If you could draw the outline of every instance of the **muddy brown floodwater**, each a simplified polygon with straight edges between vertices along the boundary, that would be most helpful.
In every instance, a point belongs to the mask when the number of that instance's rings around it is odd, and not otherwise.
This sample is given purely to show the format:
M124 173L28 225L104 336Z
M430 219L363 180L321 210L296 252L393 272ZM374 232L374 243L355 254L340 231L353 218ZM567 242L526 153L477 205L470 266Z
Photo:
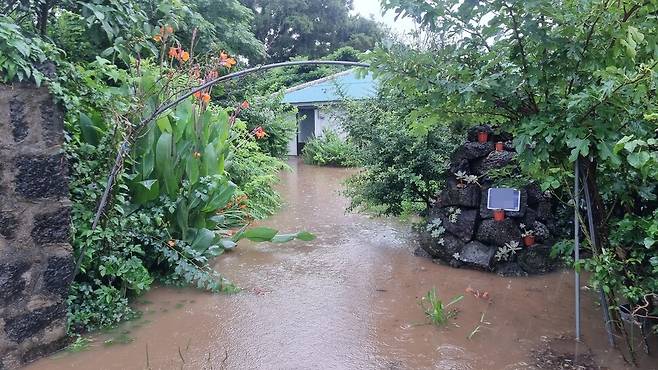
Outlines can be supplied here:
M93 337L89 348L77 353L63 352L32 364L29 369L184 369L508 369L563 368L578 362L587 368L623 369L628 367L617 352L608 348L600 310L595 307L593 293L583 291L583 343L573 343L573 274L567 271L529 278L505 278L492 274L438 265L411 253L418 246L409 227L394 220L373 218L360 214L345 214L347 200L339 195L341 183L352 170L306 166L292 159L293 172L283 174L279 188L286 204L279 214L263 223L283 231L308 230L316 233L317 239L311 243L295 242L283 245L245 244L218 259L215 267L244 289L241 293L230 295L213 295L189 289L155 288L139 300L138 308L144 312L143 318ZM444 300L464 293L457 317L443 328L427 325L417 299L434 286ZM490 293L492 304L464 291L469 287ZM645 359L642 368L652 369L658 359ZM479 330L468 338L479 325Z

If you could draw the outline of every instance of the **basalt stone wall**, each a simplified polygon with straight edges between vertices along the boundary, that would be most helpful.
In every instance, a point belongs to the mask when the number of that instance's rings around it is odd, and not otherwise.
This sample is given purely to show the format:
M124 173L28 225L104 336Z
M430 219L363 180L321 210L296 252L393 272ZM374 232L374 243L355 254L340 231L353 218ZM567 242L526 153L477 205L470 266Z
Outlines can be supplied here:
M67 164L62 153L63 133L63 115L46 88L26 84L0 85L0 368L16 368L42 354L56 349L64 345L66 330L66 297L75 267L69 242L70 210L67 182Z
M507 212L504 221L494 221L492 210L487 209L488 189L493 186L493 180L488 176L492 170L511 166L518 174L518 168L513 164L516 154L512 144L512 136L506 133L496 133L487 125L474 127L468 131L467 141L453 153L446 189L440 193L430 210L428 219L430 223L421 234L421 246L432 258L439 259L455 267L466 267L497 272L503 275L521 275L543 273L550 271L555 267L555 261L549 256L557 227L553 218L554 202L549 195L542 193L536 184L527 184L519 189L521 194L519 212ZM511 242L518 242L521 249L505 260L498 260L495 256L498 249ZM524 246L522 238L522 225L534 231L536 243L528 248ZM479 177L477 182L469 184L459 180L453 175L459 171ZM477 131L488 132L488 141L483 143L477 141ZM495 142L503 142L503 151L495 151Z

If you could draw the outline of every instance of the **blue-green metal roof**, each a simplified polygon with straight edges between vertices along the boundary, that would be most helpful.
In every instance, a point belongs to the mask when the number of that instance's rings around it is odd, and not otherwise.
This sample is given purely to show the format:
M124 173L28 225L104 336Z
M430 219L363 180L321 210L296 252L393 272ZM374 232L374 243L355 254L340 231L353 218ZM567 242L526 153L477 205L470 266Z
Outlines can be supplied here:
M283 102L296 105L310 105L314 103L326 103L339 101L341 98L338 91L342 91L346 98L355 99L364 99L374 97L377 92L377 83L370 72L361 78L357 75L356 70L349 70L337 74L303 84L287 89L284 95Z

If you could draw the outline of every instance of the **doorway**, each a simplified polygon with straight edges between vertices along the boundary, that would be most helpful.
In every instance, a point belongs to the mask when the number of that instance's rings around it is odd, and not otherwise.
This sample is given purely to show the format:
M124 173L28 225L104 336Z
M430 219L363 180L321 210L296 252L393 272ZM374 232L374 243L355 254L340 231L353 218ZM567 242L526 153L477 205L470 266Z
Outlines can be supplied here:
M297 133L297 154L300 155L306 143L315 136L315 108L300 108L298 111L298 116L299 123Z

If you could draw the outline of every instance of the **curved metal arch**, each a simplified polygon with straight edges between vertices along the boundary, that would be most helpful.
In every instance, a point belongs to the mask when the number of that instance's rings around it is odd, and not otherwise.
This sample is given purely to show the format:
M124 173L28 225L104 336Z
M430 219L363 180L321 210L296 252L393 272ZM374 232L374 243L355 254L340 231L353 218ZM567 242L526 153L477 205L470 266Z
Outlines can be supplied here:
M155 110L150 116L142 120L134 129L137 133L143 128L162 114L196 93L204 90L221 82L244 76L249 74L276 68L303 65L333 65L340 66L371 67L368 63L344 61L333 61L312 60L308 61L294 61L274 63L265 65L256 66L215 78L187 91L168 103ZM92 226L92 231L96 228L107 203L111 189L122 165L124 156L129 152L131 146L130 137L124 140L120 146L111 171L110 171L104 192L98 205ZM74 275L76 275L80 265L81 258L79 258Z

